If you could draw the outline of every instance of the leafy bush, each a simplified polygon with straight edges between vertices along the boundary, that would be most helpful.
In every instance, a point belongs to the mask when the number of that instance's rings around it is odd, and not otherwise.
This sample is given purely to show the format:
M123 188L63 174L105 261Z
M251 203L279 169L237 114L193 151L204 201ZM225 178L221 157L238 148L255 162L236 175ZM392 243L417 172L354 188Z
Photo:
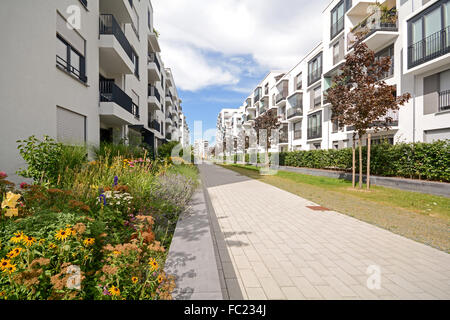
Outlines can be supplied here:
M174 148L180 143L176 141L172 141L161 145L158 149L158 157L161 159L167 159L171 157L173 148Z
M450 182L450 140L445 141L438 141L431 143L403 143L394 145L386 144L375 145L371 147L371 173L375 175L388 176L393 176ZM293 151L280 154L280 165L309 168L350 170L352 166L352 151L349 147L348 149L332 150ZM367 147L363 147L363 172L366 172L367 154ZM356 151L356 160L357 172L359 169L359 153Z
M62 145L56 142L48 136L44 136L44 140L42 141L33 136L23 140L16 141L19 143L18 148L20 154L27 164L27 168L19 170L17 173L26 178L31 178L35 181L56 181L58 177L58 172L60 157L62 150Z

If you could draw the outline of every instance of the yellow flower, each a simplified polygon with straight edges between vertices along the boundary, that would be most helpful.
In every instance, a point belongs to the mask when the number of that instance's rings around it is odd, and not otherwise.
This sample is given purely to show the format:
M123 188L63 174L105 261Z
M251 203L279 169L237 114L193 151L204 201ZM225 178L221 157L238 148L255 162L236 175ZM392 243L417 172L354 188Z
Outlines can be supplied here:
M20 194L15 194L11 192L7 192L6 196L1 205L2 210L3 209L8 207L9 208L15 208L17 205L17 203L21 196Z
M13 273L16 271L16 266L11 264L8 264L3 270L4 273L12 274Z
M148 263L151 268L152 272L153 271L157 270L159 266L157 261L153 258L150 258Z
M93 238L88 238L83 241L83 242L85 246L90 246L94 244L95 243L95 239Z
M164 281L165 277L164 278L163 274L160 274L157 279L158 283L160 283Z
M17 217L19 213L18 212L18 208L10 208L6 209L5 217L6 215L6 217L10 217L10 218L14 216L16 216Z
M32 237L27 236L23 236L22 241L25 245L29 247L29 246L33 245L36 241L36 239Z
M109 289L109 293L110 292L112 296L120 296L120 289L114 286L113 286Z
M56 249L57 247L54 243L50 243L49 246L50 249Z
M121 252L116 250L117 251L114 251L111 253L117 256L121 254Z
M39 242L40 246L41 245L47 240L45 239L40 239Z
M1 292L0 293L0 297L3 297L7 294L3 291Z
M21 248L16 248L12 250L7 254L8 259L9 258L12 259L16 257L20 254L23 249Z
M134 284L136 284L138 282L138 278L136 277L132 277L131 280L133 283Z
M10 240L10 242L16 243L20 243L21 242L24 235L23 232L19 232L21 231L14 233L14 235Z
M3 258L0 262L0 268L1 270L5 269L9 264L10 266L10 260L6 259Z
M67 231L67 230L62 229L58 231L57 230L56 237L57 239L61 241L65 241L70 235Z
M69 236L74 235L74 236L76 235L76 231L74 230L73 229L71 226L68 226L66 229L66 231L68 235Z

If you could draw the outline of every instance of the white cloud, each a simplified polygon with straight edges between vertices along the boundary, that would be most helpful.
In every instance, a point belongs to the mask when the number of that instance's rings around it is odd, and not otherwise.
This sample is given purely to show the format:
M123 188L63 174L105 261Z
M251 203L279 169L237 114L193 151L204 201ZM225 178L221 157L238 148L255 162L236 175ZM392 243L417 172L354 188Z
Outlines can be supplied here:
M242 75L251 75L259 70L280 69L289 69L319 42L322 34L322 24L321 13L328 0L207 0L153 0L155 28L159 31L164 63L172 68L180 88L194 91L210 85L223 85L235 87ZM241 56L251 56L258 65L251 65Z

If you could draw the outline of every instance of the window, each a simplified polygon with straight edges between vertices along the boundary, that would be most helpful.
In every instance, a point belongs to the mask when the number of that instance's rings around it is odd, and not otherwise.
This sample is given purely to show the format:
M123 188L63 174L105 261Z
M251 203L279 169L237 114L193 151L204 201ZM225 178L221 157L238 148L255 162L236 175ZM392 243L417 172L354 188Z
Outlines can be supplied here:
M408 36L409 40L408 53L408 66L411 68L428 61L443 55L450 51L450 0L440 1L425 10L415 17L408 21Z
M320 107L321 105L321 86L317 86L319 87L314 88L312 92L312 102L311 100L312 109L315 108Z
M294 140L299 139L301 139L302 127L302 122L300 121L295 123L294 122L293 128L294 126Z
M344 29L344 8L345 4L342 0L331 12L331 39L332 39L339 33Z
M308 116L308 133L307 138L310 139L317 139L322 137L322 111L319 111Z
M57 107L56 113L57 117L57 138L58 142L61 142L78 144L86 142L86 117L77 113L68 110L60 107Z
M132 61L135 67L135 69L134 73L138 80L139 80L139 58L135 51L133 49L132 51Z
M153 31L151 25L151 14L149 9L148 12L148 26L150 31Z
M85 58L60 36L57 34L57 42L56 65L60 68L66 71L75 76L80 80L87 83L87 78L85 72Z
M393 76L394 72L394 44L393 44L375 54L376 59L379 59L385 57L390 57L391 63L391 67L390 69L380 80Z
M269 93L269 86L268 82L265 86L265 95L268 95Z
M87 82L85 60L85 40L74 30L67 28L67 22L63 16L57 13L56 28L56 65L61 69L73 75L83 82Z
M321 78L322 70L322 53L319 53L315 58L308 63L308 85L310 85L317 81Z
M301 90L302 88L302 73L301 73L297 75L294 80L294 84L295 90Z

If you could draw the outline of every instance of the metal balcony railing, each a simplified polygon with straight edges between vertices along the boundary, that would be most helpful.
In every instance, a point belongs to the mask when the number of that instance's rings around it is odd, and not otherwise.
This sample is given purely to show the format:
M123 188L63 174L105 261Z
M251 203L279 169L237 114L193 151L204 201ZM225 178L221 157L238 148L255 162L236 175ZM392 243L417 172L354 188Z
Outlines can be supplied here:
M80 0L80 1L86 8L88 5L88 1L86 0Z
M450 52L450 26L449 26L429 36L424 39L413 44L408 47L408 68L412 68L426 62L434 59Z
M154 53L150 53L148 56L148 61L149 65L151 63L155 63L159 72L161 72L161 66L156 54Z
M301 139L302 135L302 132L300 131L294 131L294 140Z
M393 8L384 14L379 20L375 17L375 13L366 18L357 25L351 31L347 36L347 40L348 50L350 50L354 45L356 41L356 34L361 34L364 40L377 31L390 31L394 32L398 31L398 19L395 8Z
M153 97L154 96L161 104L161 98L160 94L158 90L155 86L149 85L148 88L148 95L149 97Z
M450 110L450 90L446 90L446 91L439 92L439 111L443 111Z
M344 16L343 16L333 24L332 24L330 29L331 39L332 39L339 33L344 29Z
M291 108L287 110L287 119L290 119L297 116L303 116L303 111L301 107L294 107L296 108Z
M139 116L139 108L133 102L131 97L130 97L119 87L111 80L100 80L99 86L100 90L100 102L114 102L125 110L132 114L138 118Z
M110 35L114 35L130 59L132 60L133 50L128 40L125 35L120 26L112 14L100 14L99 21L99 30L100 34Z
M161 126L159 122L155 120L153 120L149 123L149 127L159 132L161 132Z

